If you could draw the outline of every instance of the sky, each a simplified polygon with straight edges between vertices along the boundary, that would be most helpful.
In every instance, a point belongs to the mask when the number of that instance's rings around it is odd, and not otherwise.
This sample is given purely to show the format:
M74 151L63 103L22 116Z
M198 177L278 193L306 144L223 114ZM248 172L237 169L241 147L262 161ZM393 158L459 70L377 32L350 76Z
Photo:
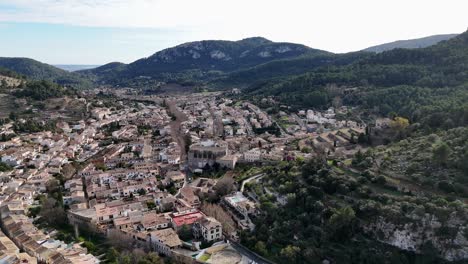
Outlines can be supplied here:
M398 40L422 37L436 34L459 33L468 30L468 0L287 0L88 0L0 0L0 57L27 57L51 64L88 64L99 65L115 61L127 63L149 56L160 50L186 42L207 39L237 40L249 37L260 36L276 41L300 43L315 48L338 53L360 50L370 46Z

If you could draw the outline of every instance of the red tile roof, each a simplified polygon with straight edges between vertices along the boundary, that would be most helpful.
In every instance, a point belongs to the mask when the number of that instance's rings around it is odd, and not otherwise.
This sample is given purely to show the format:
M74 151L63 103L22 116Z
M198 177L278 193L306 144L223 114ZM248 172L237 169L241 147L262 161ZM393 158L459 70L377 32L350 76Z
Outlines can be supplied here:
M204 216L204 214L199 211L190 211L192 212L185 213L173 214L172 217L172 222L176 225L174 226L190 225L197 221L198 220L203 218Z

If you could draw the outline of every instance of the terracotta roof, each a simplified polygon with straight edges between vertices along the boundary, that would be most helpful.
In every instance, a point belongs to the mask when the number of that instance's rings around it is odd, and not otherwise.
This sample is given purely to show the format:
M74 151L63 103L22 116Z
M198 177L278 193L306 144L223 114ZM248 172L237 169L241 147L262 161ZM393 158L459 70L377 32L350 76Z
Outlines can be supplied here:
M176 226L189 225L193 224L195 222L200 219L204 217L204 214L197 210L198 211L192 211L185 213L176 213L172 214L172 221Z
M160 240L164 244L170 248L180 246L182 243L177 234L173 229L169 228L165 229L150 232L151 236L153 236Z

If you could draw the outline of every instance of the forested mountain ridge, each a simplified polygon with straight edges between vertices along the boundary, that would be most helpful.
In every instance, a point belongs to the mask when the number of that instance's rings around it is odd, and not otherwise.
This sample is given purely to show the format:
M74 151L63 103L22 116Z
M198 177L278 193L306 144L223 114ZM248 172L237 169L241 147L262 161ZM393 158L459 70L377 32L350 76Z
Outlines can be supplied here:
M141 59L127 65L114 63L105 65L95 69L80 71L81 74L91 77L99 82L108 83L127 83L133 79L152 79L160 81L177 81L200 79L204 79L211 76L217 76L227 72L236 71L272 61L298 57L304 55L325 55L331 53L310 48L303 45L291 43L274 42L260 37L256 37L235 41L230 41L208 40L185 43L180 45L157 52L149 57Z
M337 66L342 66L347 65L372 55L372 53L364 52L350 52L352 53L338 54L329 53L327 54L323 54L303 55L298 57L285 59L276 60L245 69L243 69L229 73L213 81L214 84L239 85L243 86L262 81L268 80L272 78L282 78L290 76L302 74L320 67Z
M395 76L388 75L392 86L399 77L408 78L408 74L415 78L419 75L428 75L426 69L415 69L413 59L424 59L426 49L415 49L411 50L392 49L390 53L382 52L374 56L372 52L361 51L342 54L337 54L312 48L299 44L280 42L274 42L258 36L237 41L204 40L186 43L162 50L146 58L141 59L129 64L114 62L96 68L70 72L28 58L0 58L0 67L4 67L24 75L33 80L39 80L46 79L64 85L79 87L91 87L92 83L99 85L103 84L136 87L152 86L161 82L176 82L182 84L209 84L212 88L238 85L242 87L266 82L270 79L286 78L312 71L320 72L320 68L325 68L332 73L337 70L343 72L343 66L349 66L349 70L354 71L358 70L368 75L377 75L370 79L370 83L380 77L394 57L398 65L402 65ZM336 76L346 83L361 81L342 76ZM427 38L439 40L452 35L442 35ZM437 74L428 78L436 79L441 77ZM411 61L410 65L406 64L405 59ZM355 69L356 64L363 68ZM365 69L371 65L373 69ZM382 84L382 79L377 84ZM405 81L400 83L409 84Z
M437 35L429 36L421 38L405 40L400 40L382 44L370 47L363 50L363 51L380 53L386 51L398 48L411 49L423 48L431 46L436 44L442 41L450 39L458 35L459 34L443 34L441 35Z
M350 103L358 103L369 95L382 93L387 91L402 92L405 88L400 89L396 87L403 85L424 88L438 88L428 90L432 93L445 87L461 87L461 93L467 89L462 87L468 80L468 31L456 37L427 48L409 50L405 49L396 49L369 56L348 65L339 67L321 67L302 75L285 78L281 80L272 80L250 86L246 91L249 95L270 95L275 96L287 103L313 107L326 107L334 97L340 96ZM347 88L353 88L353 94L344 96L344 93ZM342 89L327 89L329 85L340 87ZM454 92L457 88L447 92Z
M46 80L55 82L62 85L75 87L80 88L87 88L91 87L91 82L77 74L68 72L64 70L55 67L51 65L40 62L32 59L26 58L14 58L0 57L0 67L5 68L24 76L31 80Z

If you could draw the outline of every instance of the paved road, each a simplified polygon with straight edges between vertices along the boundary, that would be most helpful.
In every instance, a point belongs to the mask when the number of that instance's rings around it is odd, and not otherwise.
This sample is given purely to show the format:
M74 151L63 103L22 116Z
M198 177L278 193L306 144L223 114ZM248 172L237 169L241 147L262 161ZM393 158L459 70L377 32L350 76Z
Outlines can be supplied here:
M185 162L187 156L184 135L181 130L181 122L187 121L187 116L181 111L179 109L176 105L175 101L171 100L167 102L169 108L169 112L173 114L176 118L176 119L170 122L171 130L171 137L172 135L174 141L178 142L179 145L181 149L181 162Z
M186 164L187 158L185 135L181 132L181 123L188 120L187 116L178 108L175 101L171 100L167 102L170 113L174 115L176 119L170 122L171 130L171 135L174 141L178 143L181 149L180 160L181 164ZM177 197L179 195L182 188L188 186L188 175L185 170L185 179L182 187L177 192L175 196Z
M229 240L230 243L232 247L238 251L238 252L247 257L253 261L255 261L252 263L261 264L274 264L274 262L268 260L260 256L254 252L245 247L238 243L231 240Z

